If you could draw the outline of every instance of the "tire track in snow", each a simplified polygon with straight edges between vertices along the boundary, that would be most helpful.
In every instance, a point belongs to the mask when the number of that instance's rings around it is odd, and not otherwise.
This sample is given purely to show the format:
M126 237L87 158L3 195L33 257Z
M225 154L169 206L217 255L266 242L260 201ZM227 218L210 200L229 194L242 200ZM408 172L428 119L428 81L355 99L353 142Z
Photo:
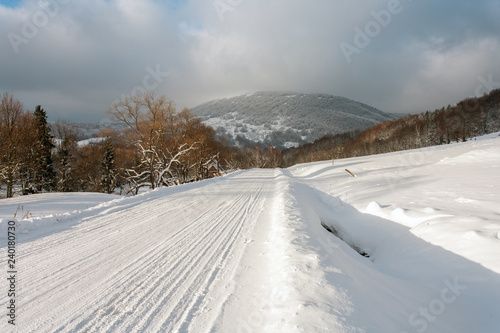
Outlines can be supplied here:
M135 207L124 205L125 211L113 206L113 212L107 216L98 211L94 216L85 216L80 224L68 230L25 244L22 252L23 270L29 277L30 283L23 284L21 288L23 311L31 322L23 321L21 331L53 332L79 331L83 332L137 330L146 331L192 331L194 321L203 314L202 327L215 320L225 299L224 293L229 287L228 280L221 277L234 273L241 253L246 245L241 240L241 235L250 232L254 225L255 218L266 197L264 193L270 182L264 179L272 175L272 171L255 171L245 174L245 179L218 182L207 187L206 191L218 191L219 196L211 197L196 194L203 186L194 190L141 202Z
M66 242L58 242L54 246L49 239L44 246L36 248L39 255L34 254L34 263L39 262L56 260L49 265L42 265L42 270L36 271L29 275L40 276L40 279L35 280L36 285L21 292L22 295L37 295L32 299L26 299L22 302L29 303L34 303L35 308L39 306L38 312L34 309L41 327L53 322L59 310L64 311L64 307L71 306L80 303L92 305L93 301L87 302L87 299L98 299L100 295L92 295L86 294L85 283L85 277L92 271L100 267L105 267L106 261L96 261L95 258L99 258L104 253L109 256L113 257L117 255L123 250L123 246L112 252L109 246L112 236L114 228L110 228L109 232L100 232L94 235L85 231L80 240L80 243L72 244L68 244L72 250L68 252L68 247L64 248L65 256L61 257L59 251L52 249L75 240L75 236L71 235ZM60 293L59 291L54 294L54 290L60 289L69 289L78 290L77 295L72 295L69 301L63 297L62 299L54 299L54 296ZM82 243L87 243L92 242L87 246L100 245L100 248L90 253L89 252L77 253ZM48 312L45 304L37 301L49 298L52 297L51 306L55 310ZM81 259L72 263L68 264L64 262L68 258L77 255L81 255ZM45 288L45 292L40 293L36 293L37 289L44 289L42 286L48 283L54 286L51 288ZM128 234L133 234L133 228L129 228ZM51 272L54 267L60 267L57 271ZM116 223L113 219L110 223L106 222L108 224ZM101 237L93 239L96 235ZM96 223L101 224L98 219ZM71 271L74 267L75 271Z
M180 278L174 278L168 292L159 302L159 306L155 308L153 312L150 316L157 316L161 309L166 307L171 315L165 322L167 323L175 323L181 315L177 313L188 305L190 297L186 297L185 291L188 290L190 295L201 295L197 286L201 284L204 277L209 275L210 268L216 265L215 260L221 253L220 248L230 239L236 240L236 230L241 228L243 221L241 217L242 212L236 216L232 215L239 211L245 199L248 199L248 193L252 193L253 189L242 194L228 205L230 206L224 208L222 216L217 218L221 227L215 237L205 237L205 242L200 244L200 248L188 251L198 254L188 269L189 275L186 274ZM162 327L160 331L177 331L168 325ZM201 269L193 270L196 267L204 267L201 271L205 274L195 274ZM238 221L238 223L234 223L230 230L224 229L234 221ZM139 326L142 331L148 328L148 326ZM158 329L154 329L151 331L158 331Z
M225 241L229 241L229 244L224 246L224 242L222 243L224 248L223 251L216 251L219 253L214 267L208 275L203 284L199 289L203 291L197 293L198 297L192 301L188 308L186 308L183 314L182 319L178 321L178 327L173 330L176 332L187 332L192 324L192 319L203 300L202 296L208 294L208 293L216 278L222 270L226 268L229 255L234 249L236 242L245 222L247 222L246 217L254 217L254 210L262 194L262 187L261 185L257 197L247 203L245 210L241 212L237 217L238 225L233 229L235 229L231 234L227 234ZM161 331L168 330L168 326L163 325L160 329Z
M164 277L178 268L179 263L183 260L187 259L187 253L172 264L170 270L160 276L157 273L161 267L159 264L154 264L153 274L144 279L144 264L150 265L156 262L164 262L164 256L176 256L183 251L183 247L179 247L179 242L185 242L193 239L196 233L188 231L193 229L191 225L186 225L184 228L170 238L157 245L153 250L163 250L157 253L152 250L148 253L150 256L139 258L132 262L125 268L114 274L108 279L112 282L115 276L123 283L118 286L114 283L106 289L114 291L112 298L108 296L107 303L107 309L116 304L126 303L135 305L128 305L127 308L134 308L127 311L114 321L114 324L124 321L124 318L132 312L137 310L137 304L144 302L149 291L153 289ZM93 318L87 318L86 321L93 326L97 325L89 320ZM124 292L122 295L115 290L120 287ZM102 312L102 310L95 310L93 314L94 316ZM179 234L183 236L177 241L174 240ZM132 290L127 290L131 285L135 285ZM168 246L169 241L176 241L170 245ZM202 216L207 215L211 210L204 213ZM175 252L171 254L172 248ZM103 321L107 318L102 317ZM183 232L187 229L188 232Z
M149 266L154 262L164 262L164 255L171 255L167 252L171 249L167 247L163 252L155 256L152 250L148 251L153 256L138 258L127 266L133 265L134 269L131 273L122 271L113 275L107 282L111 284L106 290L105 295L113 295L107 297L108 301L93 312L90 318L83 318L77 325L78 330L85 330L88 325L94 328L99 327L100 321L107 324L103 326L109 326L110 322L115 322L121 319L114 320L109 315L114 312L108 310L115 306L115 304L131 303L134 305L128 305L129 310L125 310L121 317L130 316L131 312L137 311L137 306L134 304L144 304L147 296L164 276L145 274L144 266ZM124 281L122 289L123 293L116 292L116 287L113 280L116 275L121 276ZM193 231L185 234L182 239L193 239L197 232ZM184 229L193 230L193 223L186 223ZM140 297L138 301L131 302L130 295ZM177 261L173 266L172 270L177 269L182 273L182 269L177 267ZM167 243L168 239L159 244L154 248L162 248L162 244ZM96 322L92 320L98 315L101 315L100 319ZM172 247L176 247L180 244L174 243ZM211 210L202 215L213 213ZM132 273L134 278L129 278ZM133 289L129 291L131 285ZM181 247L178 251L182 251Z
M179 288L179 284L187 278L188 274L192 272L193 268L199 265L199 261L206 255L206 251L212 244L207 243L207 239L218 239L225 226L223 223L219 223L212 227L210 232L203 237L199 237L198 241L194 243L187 242L180 247L178 253L185 253L181 256L172 264L170 264L170 269L155 280L150 283L149 292L145 293L144 297L137 302L140 312L137 313L137 317L144 319L138 323L132 320L125 321L124 324L128 324L127 330L144 326L144 328L139 329L143 332L146 326L143 322L148 323L149 319L155 317L166 301L171 301L173 291ZM177 282L177 284L171 283L160 283L164 279ZM188 239L196 239L196 233ZM211 214L203 214L209 218ZM236 204L241 198L232 203ZM199 219L203 222L206 218ZM146 302L152 299L155 301ZM211 226L207 222L206 226ZM159 288L162 284L164 288ZM193 253L197 255L194 258ZM197 230L199 232L204 230Z

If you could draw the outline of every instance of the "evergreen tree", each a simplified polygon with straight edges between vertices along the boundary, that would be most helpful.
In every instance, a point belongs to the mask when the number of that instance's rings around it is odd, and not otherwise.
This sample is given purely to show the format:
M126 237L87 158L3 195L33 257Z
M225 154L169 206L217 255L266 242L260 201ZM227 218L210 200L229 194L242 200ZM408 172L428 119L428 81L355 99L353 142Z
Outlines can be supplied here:
M78 184L78 176L76 172L78 161L82 157L78 155L78 145L77 143L79 134L75 125L62 121L58 121L51 126L53 135L60 140L60 144L57 145L57 153L55 154L53 162L57 177L57 191L62 192L69 192L78 191L77 182Z
M74 190L72 172L71 162L72 156L68 147L68 143L64 140L58 152L59 165L58 170L57 190L61 192L70 192Z
M39 104L33 114L34 120L34 124L37 134L37 141L35 144L37 157L35 171L35 180L38 192L42 192L43 190L50 191L54 190L55 186L55 173L52 160L52 149L55 147L52 141L53 137L49 126L48 125L46 113Z
M115 188L117 184L117 173L115 169L115 163L114 159L115 157L114 148L110 138L107 138L105 142L104 148L104 152L103 157L101 163L101 180L100 184L102 187L104 192L109 194L113 193Z

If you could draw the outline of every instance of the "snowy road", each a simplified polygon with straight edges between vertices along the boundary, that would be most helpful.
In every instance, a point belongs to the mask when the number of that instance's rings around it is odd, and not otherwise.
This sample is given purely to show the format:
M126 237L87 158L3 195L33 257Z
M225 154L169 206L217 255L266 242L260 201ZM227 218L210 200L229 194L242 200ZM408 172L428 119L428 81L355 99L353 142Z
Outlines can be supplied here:
M225 300L234 288L229 277L234 275L242 254L259 216L266 213L262 210L272 196L274 171L254 171L232 181L210 182L208 191L198 186L167 196L149 196L140 204L134 197L129 208L127 202L84 218L84 222L66 231L53 234L19 246L20 305L18 327L24 332L118 331L165 332L199 331L210 327L215 321Z
M34 216L26 220L17 219L16 276L16 326L9 325L6 316L8 281L2 276L0 284L1 332L240 332L244 333L277 332L368 332L495 333L500 331L500 287L500 228L498 199L500 195L500 138L493 137L478 141L414 151L342 160L300 165L284 170L247 170L202 182L157 190L92 206L92 194L48 194L27 197L22 209ZM7 274L6 226L23 197L0 201L0 268ZM61 212L65 209L49 202L54 199L73 209L82 201L82 210L48 215L48 211ZM106 199L106 195L95 195L94 204ZM354 179L344 171L347 167L358 176ZM335 236L325 230L322 223L335 232Z

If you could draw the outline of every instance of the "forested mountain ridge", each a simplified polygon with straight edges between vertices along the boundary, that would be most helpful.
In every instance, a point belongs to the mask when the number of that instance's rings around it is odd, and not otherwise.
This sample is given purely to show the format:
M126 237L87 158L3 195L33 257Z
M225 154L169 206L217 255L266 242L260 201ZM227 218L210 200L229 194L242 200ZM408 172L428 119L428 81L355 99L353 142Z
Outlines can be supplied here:
M438 109L432 112L428 111L418 114L408 115L403 118L382 122L363 131L352 131L334 135L326 135L312 143L306 144L296 148L291 148L283 151L284 164L288 166L299 163L316 161L337 158L345 158L421 148L454 142L465 141L474 137L500 131L500 89L492 91L488 94L478 98L474 97L465 99L454 106Z
M262 146L291 147L304 143L311 142L327 134L336 134L357 129L363 130L380 122L394 119L394 115L385 113L373 107L342 97L323 94L310 94L291 92L275 92L264 91L225 99L220 99L208 102L191 109L193 114L200 117L205 124L213 127L220 136L226 136L230 143L241 146L248 146L258 144Z

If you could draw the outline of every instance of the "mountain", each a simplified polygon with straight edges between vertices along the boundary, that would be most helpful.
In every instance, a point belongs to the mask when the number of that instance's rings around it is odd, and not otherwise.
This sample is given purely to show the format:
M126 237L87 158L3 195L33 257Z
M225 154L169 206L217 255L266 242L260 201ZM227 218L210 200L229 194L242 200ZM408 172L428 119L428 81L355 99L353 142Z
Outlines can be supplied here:
M85 140L94 138L98 138L101 131L105 129L112 129L118 132L127 127L122 123L110 121L92 122L86 121L88 122L69 122L68 125L73 126L77 132L78 140ZM54 130L55 122L49 122L52 127L53 134L57 137L57 133Z
M290 92L270 92L266 91L207 102L192 109L193 114L200 117L204 123L213 127L217 130L218 135L227 137L230 143L237 145L253 145L257 143L279 147L292 147L304 143L311 142L327 134L335 134L358 129L362 130L372 126L382 121L391 120L397 116L383 112L373 107L342 97L325 94L310 94Z
M346 158L422 148L455 142L464 142L480 136L486 135L500 131L500 89L496 89L480 97L469 97L452 106L411 115L378 124L359 133L345 133L337 135L327 135L311 143L283 150L282 155L287 166L308 162L325 160L333 158Z

